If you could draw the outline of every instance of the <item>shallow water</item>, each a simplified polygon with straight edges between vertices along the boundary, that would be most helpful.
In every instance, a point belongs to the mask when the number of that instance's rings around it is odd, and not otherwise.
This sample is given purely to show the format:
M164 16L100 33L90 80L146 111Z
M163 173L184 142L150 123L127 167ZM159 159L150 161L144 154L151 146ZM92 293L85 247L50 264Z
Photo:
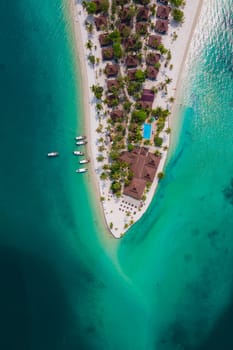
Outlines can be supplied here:
M189 54L183 79L183 91L180 96L177 127L173 132L173 143L166 169L166 174L146 215L120 240L115 240L105 232L92 196L92 189L89 177L77 177L74 171L78 162L72 155L76 130L82 132L81 92L76 80L75 54L71 29L68 23L67 11L60 0L39 2L33 0L25 0L20 3L0 2L1 50L0 71L2 105L0 136L1 182L0 220L1 278L0 346L4 349L130 349L134 350L213 349L231 349L233 343L229 324L232 320L232 268L233 199L232 124L233 120L232 57L232 12L229 0L205 0L202 13ZM55 159L47 159L46 152L57 149L62 155Z

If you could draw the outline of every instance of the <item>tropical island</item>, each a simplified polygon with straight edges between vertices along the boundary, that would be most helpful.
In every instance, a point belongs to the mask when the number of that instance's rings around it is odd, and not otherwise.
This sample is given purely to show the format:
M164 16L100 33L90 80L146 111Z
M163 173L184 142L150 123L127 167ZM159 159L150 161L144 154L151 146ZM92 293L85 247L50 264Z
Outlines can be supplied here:
M87 124L90 136L90 152L92 156L93 176L97 180L99 188L99 199L102 204L105 220L109 229L115 237L121 237L144 213L152 200L157 184L165 175L163 170L168 150L171 130L170 123L171 115L174 108L176 89L196 19L200 9L201 1L188 0L186 5L183 0L158 1L150 0L94 0L90 1L79 1L74 5L76 34L79 50L79 57L81 64L85 103L85 111L87 115Z

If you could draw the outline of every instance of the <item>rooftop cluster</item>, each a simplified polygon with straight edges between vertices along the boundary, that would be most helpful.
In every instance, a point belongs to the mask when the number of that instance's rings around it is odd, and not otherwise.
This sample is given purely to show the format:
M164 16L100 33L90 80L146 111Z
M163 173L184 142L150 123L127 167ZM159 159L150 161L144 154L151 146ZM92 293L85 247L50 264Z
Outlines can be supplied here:
M83 3L89 15L86 22L86 26L90 34L94 31L98 32L99 47L101 48L101 57L96 57L93 51L93 45L91 40L86 44L90 51L89 60L94 67L98 76L104 77L104 84L92 86L92 90L97 100L96 107L99 117L99 126L97 130L100 135L98 142L98 161L102 163L102 170L101 179L111 179L111 191L119 197L123 193L137 199L141 199L148 184L152 182L155 176L161 156L161 149L163 140L159 135L164 128L166 119L170 113L168 109L163 109L156 105L156 95L159 90L167 94L167 85L172 81L166 76L163 82L156 82L162 65L171 69L171 52L163 46L163 36L167 33L170 19L175 18L179 21L177 14L183 13L178 7L183 5L182 0L161 1L143 0L111 0L94 0ZM152 124L152 132L149 139L143 138L143 127L144 123ZM102 121L107 118L107 126L104 130ZM97 69L100 62L105 64L103 69ZM107 159L102 153L107 150Z

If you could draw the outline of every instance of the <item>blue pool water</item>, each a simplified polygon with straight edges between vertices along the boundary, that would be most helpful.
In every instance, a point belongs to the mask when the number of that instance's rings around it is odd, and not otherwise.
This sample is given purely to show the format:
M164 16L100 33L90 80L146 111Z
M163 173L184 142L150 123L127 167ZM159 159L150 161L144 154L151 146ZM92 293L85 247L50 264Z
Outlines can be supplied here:
M146 124L145 122L143 132L143 138L146 139L150 139L151 135L151 124Z

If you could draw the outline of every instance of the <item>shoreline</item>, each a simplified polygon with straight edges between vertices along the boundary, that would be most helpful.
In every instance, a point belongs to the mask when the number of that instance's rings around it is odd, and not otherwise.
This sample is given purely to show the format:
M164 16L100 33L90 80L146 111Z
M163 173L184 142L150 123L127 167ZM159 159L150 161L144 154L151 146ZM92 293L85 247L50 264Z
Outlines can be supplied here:
M90 113L89 99L91 98L91 94L89 86L85 81L89 82L87 78L87 69L85 61L84 45L83 40L81 27L79 25L75 20L76 12L76 0L71 0L68 5L68 9L70 13L73 35L75 40L74 47L75 53L75 57L78 61L78 68L75 69L79 71L80 75L79 82L80 87L81 99L84 102L81 109L84 115L84 130L89 141L91 138ZM99 185L95 173L92 161L89 165L89 169L88 176L86 181L91 185L94 190L89 192L93 196L97 206L98 213L99 213L104 224L104 228L110 233L111 233L108 227L104 213L102 205L99 205L100 197L100 192ZM87 154L91 156L88 158L94 159L94 156L90 142L88 142L86 146L87 150ZM80 45L76 44L81 41Z
M82 89L83 108L85 128L88 138L87 150L91 157L90 172L89 170L88 180L94 188L94 196L102 218L106 228L115 238L119 238L136 222L143 216L151 202L155 194L158 182L157 176L155 178L144 202L137 206L136 212L131 212L128 221L124 217L124 221L116 211L121 204L119 199L113 198L108 190L110 182L100 180L100 167L96 159L98 154L97 149L97 143L98 135L96 131L98 124L98 118L95 106L95 100L90 89L91 86L99 82L97 75L97 67L95 71L90 65L87 58L87 51L85 44L90 38L85 27L85 21L86 15L83 10L81 0L71 0L70 6L75 38L75 51L77 52L81 77L80 85ZM172 54L171 62L174 67L172 71L167 69L158 73L157 82L160 82L168 72L172 80L167 89L167 95L175 98L174 103L170 107L171 114L165 124L165 128L175 123L174 116L177 109L177 96L179 96L180 90L179 83L181 78L191 39L198 20L202 5L202 0L189 0L186 4L184 10L185 17L184 22L181 26L173 27L169 24L169 31L163 38L163 43L165 47L170 49ZM169 146L168 151L162 151L162 157L157 172L162 172L165 166L170 148L170 136L163 131L164 146ZM156 106L167 107L168 102L163 93L158 93L155 99ZM135 205L135 199L127 197L127 209L131 206ZM174 41L171 40L171 36L174 29L178 34L178 38ZM94 34L93 41L98 44L98 34ZM100 202L101 195L108 199L104 202ZM100 47L94 52L98 58L100 51ZM146 87L150 87L154 84L150 81ZM125 227L130 218L131 224ZM113 228L108 227L114 222Z

